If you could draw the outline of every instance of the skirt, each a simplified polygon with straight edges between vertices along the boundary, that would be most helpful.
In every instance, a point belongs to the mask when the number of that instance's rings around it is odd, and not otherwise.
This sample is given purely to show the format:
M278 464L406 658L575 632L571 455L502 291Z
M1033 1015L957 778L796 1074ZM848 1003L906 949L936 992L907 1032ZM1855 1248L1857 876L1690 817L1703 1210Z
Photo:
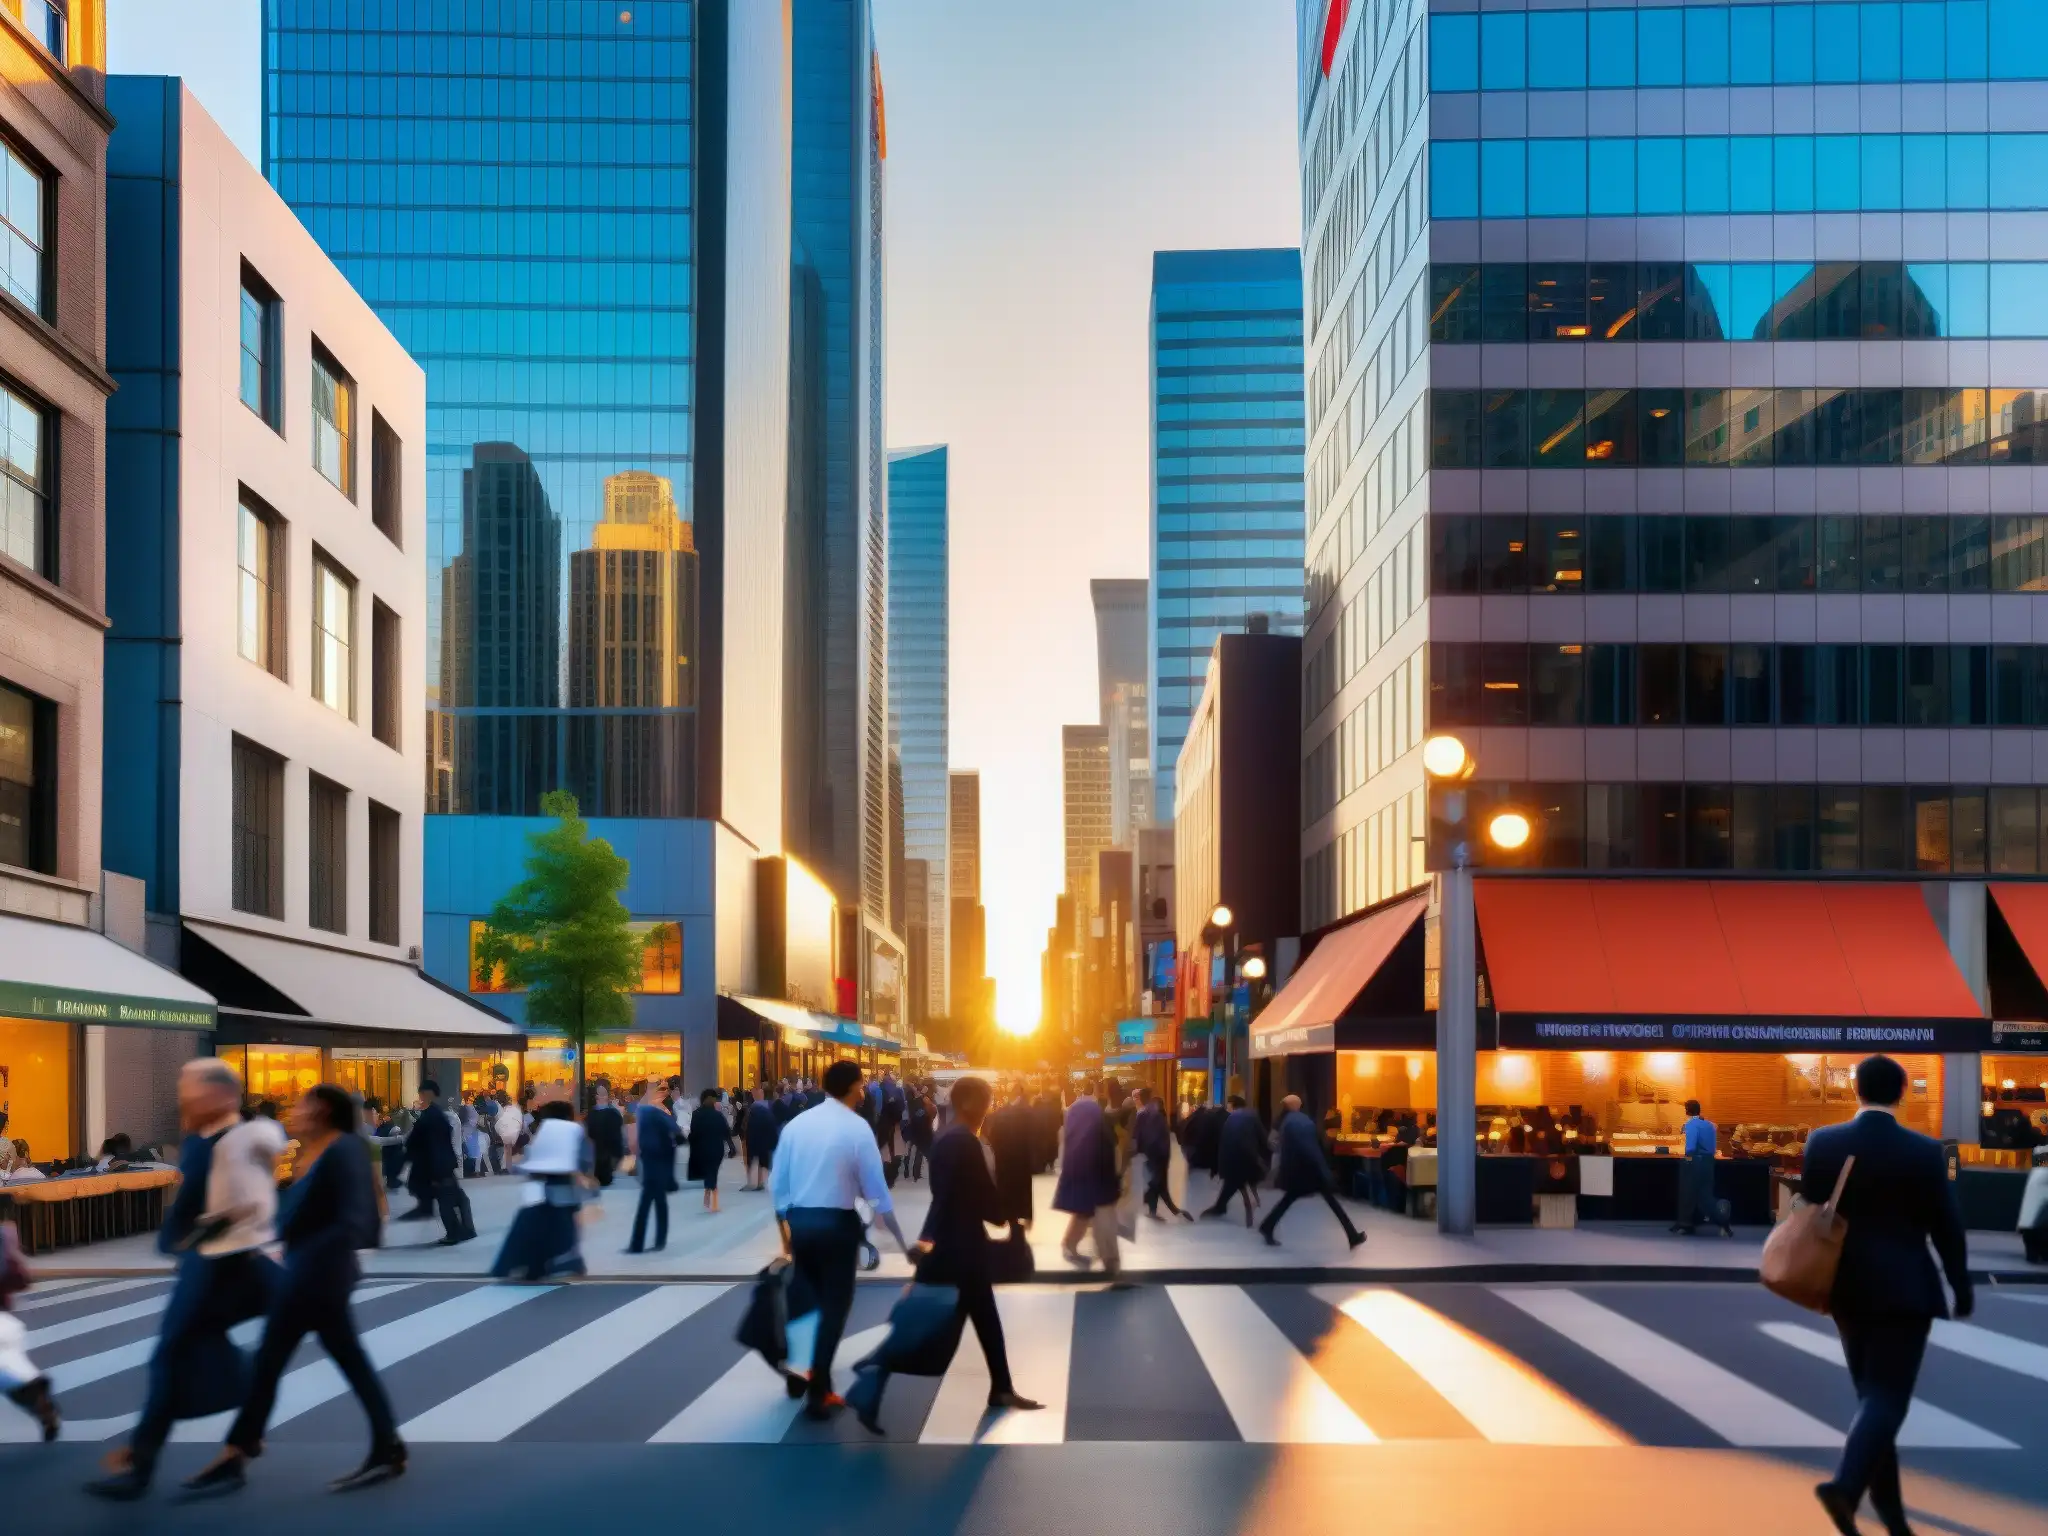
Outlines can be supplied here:
M491 1270L493 1278L515 1277L534 1281L566 1274L582 1275L586 1269L580 1255L576 1208L568 1205L543 1203L525 1206L517 1213Z

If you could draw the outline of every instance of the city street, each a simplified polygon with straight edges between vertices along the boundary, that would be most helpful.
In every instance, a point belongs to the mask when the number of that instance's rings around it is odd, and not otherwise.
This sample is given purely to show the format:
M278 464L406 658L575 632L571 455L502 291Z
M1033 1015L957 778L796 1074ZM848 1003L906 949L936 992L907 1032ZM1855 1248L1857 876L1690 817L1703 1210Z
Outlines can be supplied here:
M1853 1406L1831 1329L1749 1285L1232 1285L1015 1288L1001 1298L1018 1387L1048 1404L1042 1413L984 1416L987 1377L970 1335L947 1377L892 1382L879 1442L847 1417L820 1428L800 1418L773 1373L733 1342L744 1285L602 1283L532 1287L425 1281L365 1283L357 1311L415 1453L410 1474L396 1487L335 1500L305 1498L361 1455L361 1416L333 1370L309 1344L286 1379L266 1456L234 1510L250 1519L286 1513L304 1530L353 1529L463 1487L517 1502L523 1517L596 1503L609 1517L725 1494L818 1530L1045 1530L1128 1504L1118 1524L1172 1531L1275 1529L1311 1498L1328 1511L1370 1499L1383 1529L1457 1531L1512 1517L1518 1532L1821 1530L1808 1488L1839 1442ZM2048 1529L2048 1419L2038 1407L2048 1374L2048 1292L1987 1289L1976 1320L1939 1326L1904 1437L1910 1498L1924 1529L1987 1536ZM131 1423L166 1283L139 1279L42 1287L23 1301L30 1347L61 1391L68 1417L64 1444L31 1446L25 1417L0 1419L0 1481L38 1511L37 1531L135 1528L132 1512L88 1505L76 1486ZM143 1529L219 1529L221 1507L180 1503L173 1479L197 1467L222 1424L181 1425ZM874 1282L859 1292L841 1371L876 1339L897 1287Z

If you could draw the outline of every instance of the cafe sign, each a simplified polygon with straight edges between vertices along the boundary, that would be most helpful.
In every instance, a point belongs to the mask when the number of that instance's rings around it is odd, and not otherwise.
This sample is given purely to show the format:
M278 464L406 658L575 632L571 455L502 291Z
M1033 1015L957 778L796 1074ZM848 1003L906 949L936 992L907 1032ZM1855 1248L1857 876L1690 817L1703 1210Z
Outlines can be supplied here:
M1857 1053L1892 1052L1914 1054L1981 1051L1991 1044L1994 1030L1989 1020L1833 1018L1707 1018L1678 1016L1636 1019L1604 1017L1551 1017L1505 1014L1500 1016L1498 1045L1520 1049L1671 1049L1714 1052L1777 1051Z
M212 1031L217 1028L217 1011L211 1003L189 1003L165 999L119 995L0 981L0 1015L90 1024Z
M1994 1021L1991 1025L1991 1038L1990 1049L1997 1051L2048 1052L2048 1023L2036 1022L2006 1022Z

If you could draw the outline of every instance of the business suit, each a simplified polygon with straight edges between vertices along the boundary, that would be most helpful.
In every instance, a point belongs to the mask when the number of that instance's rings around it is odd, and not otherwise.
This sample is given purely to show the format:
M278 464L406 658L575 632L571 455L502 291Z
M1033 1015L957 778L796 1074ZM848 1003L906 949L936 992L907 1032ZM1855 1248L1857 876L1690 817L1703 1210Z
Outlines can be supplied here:
M992 1394L1013 1392L1002 1325L993 1288L988 1225L1004 1222L1003 1201L990 1168L991 1154L974 1132L958 1125L935 1140L930 1156L931 1202L921 1236L933 1246L917 1269L921 1282L958 1288L961 1314L972 1323L989 1368Z
M423 1219L431 1213L430 1206L438 1210L444 1229L444 1241L463 1241L477 1236L470 1201L457 1176L457 1160L454 1147L454 1120L437 1101L421 1111L406 1138L406 1151L413 1170L408 1185L418 1203L416 1209L400 1219Z
M1256 1201L1255 1188L1264 1177L1266 1164L1263 1129L1256 1113L1247 1107L1231 1110L1223 1121L1216 1145L1216 1167L1222 1186L1216 1200L1203 1214L1210 1217L1226 1215L1232 1196L1243 1195L1246 1202L1246 1226L1251 1225L1250 1207Z
M586 1117L585 1128L593 1150L593 1170L596 1180L601 1187L610 1187L615 1170L626 1151L623 1116L617 1105L608 1104L592 1108Z
M1911 1401L1933 1319L1948 1317L1948 1304L1928 1244L1938 1252L1961 1316L1974 1309L1963 1227L1939 1142L1904 1127L1886 1110L1866 1108L1847 1124L1814 1131L1806 1146L1801 1192L1810 1203L1826 1202L1848 1157L1855 1158L1837 1209L1848 1226L1830 1303L1859 1402L1833 1485L1852 1509L1868 1491L1874 1508L1888 1524L1904 1524L1896 1439Z
M379 1225L367 1156L358 1136L336 1136L280 1199L278 1228L285 1252L283 1271L266 1321L247 1398L225 1441L248 1457L258 1456L281 1378L304 1335L314 1333L366 1411L375 1452L396 1443L397 1427L390 1403L362 1345L349 1308L349 1296L360 1274L356 1250L376 1245Z
M1133 1149L1146 1160L1147 1180L1144 1198L1148 1212L1156 1216L1161 1201L1177 1216L1185 1214L1172 1198L1168 1185L1171 1162L1172 1136L1163 1107L1155 1100L1150 1100L1137 1114L1133 1123Z
M994 1112L987 1121L988 1142L995 1154L995 1176L1001 1221L1031 1223L1034 1213L1034 1176L1037 1165L1036 1146L1039 1133L1031 1105L1020 1100ZM933 1139L933 1149L942 1136Z
M1340 1222L1353 1248L1364 1240L1331 1188L1332 1180L1315 1125L1305 1113L1298 1109L1286 1113L1280 1122L1278 1167L1276 1182L1282 1197L1259 1228L1270 1244L1275 1241L1274 1231L1285 1213L1298 1199L1306 1195L1320 1196Z
M639 1106L635 1119L641 1192L627 1252L643 1253L650 1211L654 1218L656 1251L664 1248L668 1232L667 1195L677 1190L676 1148L682 1134L670 1112L658 1102L650 1101Z

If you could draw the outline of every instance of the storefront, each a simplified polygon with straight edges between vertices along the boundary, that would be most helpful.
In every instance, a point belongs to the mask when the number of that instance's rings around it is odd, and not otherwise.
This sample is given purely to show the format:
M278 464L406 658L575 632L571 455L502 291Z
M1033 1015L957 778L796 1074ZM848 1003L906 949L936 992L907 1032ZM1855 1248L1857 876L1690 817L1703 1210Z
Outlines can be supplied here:
M409 1103L427 1078L452 1097L460 1086L479 1090L508 1081L516 1090L524 1036L501 1015L437 983L408 962L187 919L183 932L182 970L220 998L219 1027L213 1051L241 1072L251 1101L275 1103L281 1109L318 1082L335 1082L390 1104Z
M106 1083L94 1081L93 1061L105 1059L105 1050L92 1047L90 1032L185 1031L203 1039L216 1025L214 999L178 975L91 929L9 915L0 917L0 1111L8 1140L26 1142L31 1160L44 1165L85 1156L95 1150L92 1104L105 1105Z
M1914 883L1499 878L1476 881L1482 988L1476 1082L1479 1220L1527 1220L1537 1194L1575 1194L1579 1214L1627 1219L1666 1218L1675 1208L1685 1102L1696 1098L1719 1131L1718 1189L1742 1221L1766 1221L1800 1166L1808 1133L1854 1114L1853 1066L1873 1050L1896 1056L1909 1073L1901 1120L1935 1137L1943 1134L1947 1065L1966 1060L1972 1073L1992 1031ZM1424 1008L1429 973L1426 893L1402 899L1324 937L1254 1028L1255 1054L1287 1057L1289 1077L1333 1110L1338 1150L1389 1170L1413 1147L1434 1147L1438 1101L1434 1015Z
M621 1102L629 1098L635 1085L683 1076L684 1055L681 1034L633 1031L600 1033L587 1044L585 1067L586 1088L602 1080ZM489 1074L503 1070L512 1080L515 1092L521 1081L533 1086L538 1102L572 1099L575 1055L571 1042L560 1036L530 1034L522 1057L502 1061L494 1058L466 1058L462 1066L465 1087L484 1083Z
M837 1060L854 1060L869 1074L899 1068L903 1045L883 1030L840 1015L810 1010L793 1003L756 997L721 995L718 1000L719 1085L752 1088L789 1078L819 1081L828 1067Z

